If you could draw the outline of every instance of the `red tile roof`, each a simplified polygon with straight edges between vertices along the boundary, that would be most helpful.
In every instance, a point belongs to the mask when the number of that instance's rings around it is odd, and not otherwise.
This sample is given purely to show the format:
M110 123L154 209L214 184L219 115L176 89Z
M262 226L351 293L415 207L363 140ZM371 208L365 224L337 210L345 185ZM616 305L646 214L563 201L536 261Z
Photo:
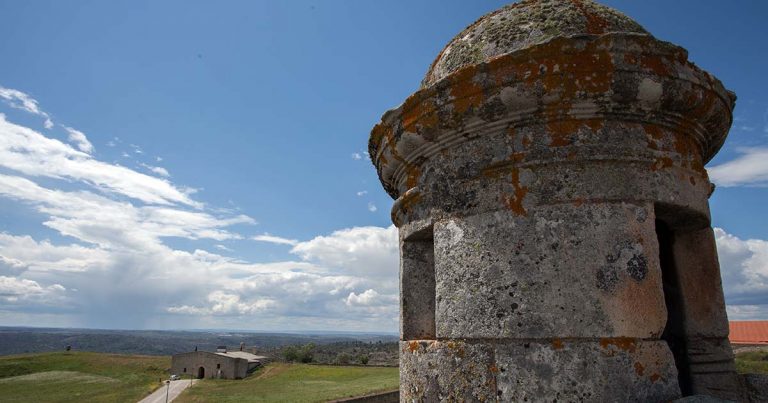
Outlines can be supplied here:
M730 332L729 339L732 344L768 344L768 321L730 321L729 324Z

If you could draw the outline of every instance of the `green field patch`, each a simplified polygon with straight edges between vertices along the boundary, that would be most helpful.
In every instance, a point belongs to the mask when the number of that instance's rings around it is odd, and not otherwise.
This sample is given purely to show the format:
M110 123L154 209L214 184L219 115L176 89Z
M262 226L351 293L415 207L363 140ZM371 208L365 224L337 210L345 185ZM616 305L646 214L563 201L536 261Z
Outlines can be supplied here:
M72 371L45 371L0 379L0 384L9 383L26 382L67 383L75 382L84 384L101 383L115 383L120 382L115 379L109 377L89 374Z
M167 369L170 365L170 357L123 355L80 352L32 354L0 357L0 401L7 402L134 402L140 400L160 385L160 379L167 379Z
M760 351L753 351L740 353L736 354L736 359L735 357L737 371L740 373L768 374L768 351L764 350Z
M397 389L399 385L399 370L395 367L360 367L273 363L268 365L246 379L240 380L211 380L207 379L184 391L175 402L183 403L196 402L317 402L356 396Z

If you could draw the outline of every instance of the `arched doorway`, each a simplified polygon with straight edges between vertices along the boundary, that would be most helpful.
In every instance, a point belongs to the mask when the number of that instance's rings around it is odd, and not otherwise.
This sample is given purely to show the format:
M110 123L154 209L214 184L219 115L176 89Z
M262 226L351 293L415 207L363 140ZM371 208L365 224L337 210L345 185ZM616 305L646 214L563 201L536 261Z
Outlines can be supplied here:
M204 379L205 377L205 371L204 367L200 366L198 370L198 374L197 378L200 379Z

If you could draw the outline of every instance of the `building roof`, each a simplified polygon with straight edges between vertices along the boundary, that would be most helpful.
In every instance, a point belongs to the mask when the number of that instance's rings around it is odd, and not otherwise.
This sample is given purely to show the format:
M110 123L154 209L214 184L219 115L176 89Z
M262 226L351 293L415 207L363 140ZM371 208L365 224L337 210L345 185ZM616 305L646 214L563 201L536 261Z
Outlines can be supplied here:
M248 362L253 362L264 361L267 357L255 355L247 352L241 351L230 351L226 352L218 352L214 354L226 357L233 358L240 358L248 360Z
M452 39L434 61L422 82L422 88L428 87L440 80L465 67L489 61L494 58L546 42L557 37L567 37L579 35L598 35L613 32L648 34L646 30L635 21L618 11L589 0L524 0L507 6L483 16Z
M768 321L729 321L729 327L730 331L729 338L730 342L734 344L768 344Z

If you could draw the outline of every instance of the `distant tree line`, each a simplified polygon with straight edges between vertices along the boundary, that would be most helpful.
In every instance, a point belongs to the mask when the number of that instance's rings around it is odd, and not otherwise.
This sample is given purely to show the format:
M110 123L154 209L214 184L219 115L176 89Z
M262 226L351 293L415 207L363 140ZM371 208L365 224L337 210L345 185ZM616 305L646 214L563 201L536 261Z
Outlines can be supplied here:
M317 346L313 343L308 343L303 345L293 345L287 346L283 348L283 356L286 361L290 362L294 362L309 363L313 362L314 351Z

